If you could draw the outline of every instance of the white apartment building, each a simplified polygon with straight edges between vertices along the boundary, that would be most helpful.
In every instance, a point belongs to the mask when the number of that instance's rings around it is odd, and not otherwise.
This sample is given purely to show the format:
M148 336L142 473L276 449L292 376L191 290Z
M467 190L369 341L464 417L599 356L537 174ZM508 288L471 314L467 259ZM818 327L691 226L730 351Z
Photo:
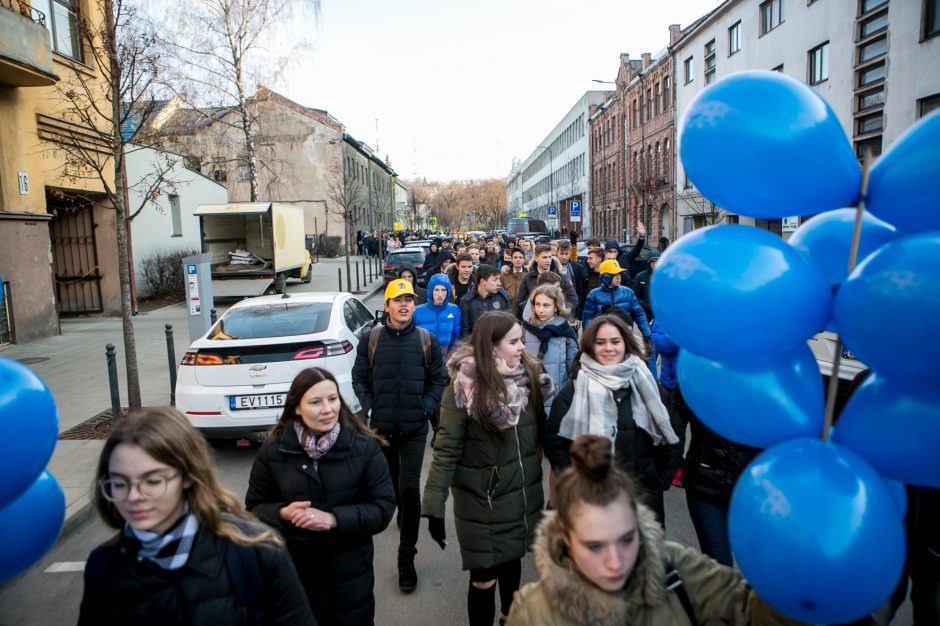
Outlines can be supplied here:
M515 163L507 178L507 205L510 217L525 216L545 220L549 226L567 232L573 229L586 236L590 234L589 196L590 186L590 153L588 119L591 113L590 108L602 104L610 92L593 90L585 93L563 118L520 165ZM581 214L580 221L571 221L571 209L574 203L580 203ZM550 217L550 206L555 209L556 215Z
M940 0L728 0L685 30L683 36L670 48L676 64L677 128L691 100L709 83L741 70L762 69L781 71L813 86L834 111L860 157L867 149L877 156L919 118L940 104ZM696 228L723 221L754 224L782 234L796 228L800 220L756 220L729 214L711 205L691 186L677 157L675 181L678 237ZM677 156L681 148L681 137L677 137Z

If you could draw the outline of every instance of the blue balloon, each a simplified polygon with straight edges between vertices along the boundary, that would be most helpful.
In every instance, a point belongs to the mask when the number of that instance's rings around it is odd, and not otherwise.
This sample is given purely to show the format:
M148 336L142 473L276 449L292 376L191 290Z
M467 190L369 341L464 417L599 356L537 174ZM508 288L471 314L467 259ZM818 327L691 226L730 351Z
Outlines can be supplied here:
M905 483L881 476L883 481L890 494L900 518L903 520L906 515L908 503L906 488Z
M881 605L892 593L902 573L905 557L905 535L902 521L882 478L862 459L841 445L817 439L796 439L776 446L759 454L740 476L732 496L729 513L729 534L735 558L747 580L762 598L784 614L803 622L829 624L842 623L861 618Z
M679 128L679 150L684 169L689 179L709 200L730 211L754 217L771 218L818 213L854 204L860 190L861 174L856 156L839 120L825 101L809 86L780 72L746 71L733 74L704 89L690 102Z
M24 493L0 509L0 580L12 577L26 569L41 558L54 543L63 525L65 514L65 497L55 478L45 470Z
M908 389L879 374L872 374L853 394L840 415L834 429L833 440L852 450L867 461L882 475L908 484L940 488L940 392L935 388Z
M863 261L849 276L840 288L834 300L833 321L845 344L865 363L878 373L889 375L896 384L935 387L940 381L940 370L937 365L940 346L940 231L897 239L883 246Z
M9 502L24 492L42 472L52 455L58 434L57 414L53 397L42 379L24 365L0 356L0 450L0 507Z
M765 230L743 225L720 225L697 230L680 238L663 253L657 265L650 295L655 316L667 334L681 346L701 356L720 361L744 361L768 358L787 351L808 339L823 328L829 319L832 299L830 287L820 273L798 252L779 237Z
M870 212L907 233L917 233L940 229L940 197L933 190L940 173L940 111L934 111L906 130L875 163L870 172L866 207Z
M822 377L812 352L805 343L788 352L762 361L724 363L703 358L685 350L680 351L677 367L678 378L683 397L688 405L704 424L725 438L753 447L766 448L793 438L819 436L822 430L824 406Z
M848 274L847 267L856 212L855 208L843 208L817 215L800 226L787 242L806 256L820 271L833 288L842 283ZM868 212L863 212L857 261L858 263L886 243L898 236L896 229L890 225L872 216Z

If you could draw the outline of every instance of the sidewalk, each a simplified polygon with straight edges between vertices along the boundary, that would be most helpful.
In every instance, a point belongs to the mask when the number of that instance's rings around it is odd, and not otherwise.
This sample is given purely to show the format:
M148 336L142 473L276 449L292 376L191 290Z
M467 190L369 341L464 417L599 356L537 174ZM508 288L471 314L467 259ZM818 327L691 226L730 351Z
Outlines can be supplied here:
M56 401L60 434L111 408L105 348L108 343L114 343L122 404L126 406L127 397L122 326L120 318L100 317L61 318L62 334L23 345L12 345L0 348L0 357L22 360L47 383ZM142 404L146 406L168 405L170 401L169 368L166 343L165 324L172 324L176 366L190 343L185 302L135 316L134 323ZM66 500L66 519L62 535L68 533L91 512L91 492L97 460L105 440L58 440L47 469L56 477L64 492ZM311 282L307 284L292 281L288 285L288 292L338 291L338 269L342 269L345 288L345 257L333 259L322 258L312 266ZM384 286L380 272L368 285L362 285L357 295L363 300ZM219 316L235 301L230 300L215 303ZM351 287L356 289L356 273L353 267ZM361 263L363 257L350 257L350 263Z

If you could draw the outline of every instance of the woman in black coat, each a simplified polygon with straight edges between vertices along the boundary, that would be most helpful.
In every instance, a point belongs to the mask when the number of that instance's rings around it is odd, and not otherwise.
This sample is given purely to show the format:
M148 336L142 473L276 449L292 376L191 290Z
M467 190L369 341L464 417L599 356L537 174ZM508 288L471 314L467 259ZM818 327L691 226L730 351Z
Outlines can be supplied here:
M662 401L662 391L643 361L645 355L623 318L619 315L605 314L593 319L582 335L578 370L553 401L550 414L543 432L544 451L557 475L570 464L570 445L578 434L596 434L605 436L612 440L616 459L620 467L638 481L644 503L655 511L660 523L664 524L664 508L663 493L669 486L682 457L684 428L673 417Z
M313 615L282 540L271 530L247 515L234 495L219 485L205 440L178 411L166 406L133 411L115 426L100 455L96 475L95 506L104 522L120 532L90 553L84 572L84 591L78 621L80 626L188 624L192 626L224 624L238 626L249 624L315 626Z
M283 413L255 460L250 477L246 501L247 509L281 532L319 624L372 625L375 611L372 537L386 528L395 508L395 497L386 461L380 447L385 442L354 416L340 395L334 376L321 368L310 368L297 375L288 392Z

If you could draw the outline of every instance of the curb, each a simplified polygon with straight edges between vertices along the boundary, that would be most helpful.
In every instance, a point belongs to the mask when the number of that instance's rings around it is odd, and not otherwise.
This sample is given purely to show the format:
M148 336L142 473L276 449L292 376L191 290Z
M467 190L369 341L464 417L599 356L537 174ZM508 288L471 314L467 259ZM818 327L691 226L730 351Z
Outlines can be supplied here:
M93 503L90 494L85 494L66 508L66 515L63 525L56 542L62 541L70 535L76 530L85 522L92 517L94 510Z

